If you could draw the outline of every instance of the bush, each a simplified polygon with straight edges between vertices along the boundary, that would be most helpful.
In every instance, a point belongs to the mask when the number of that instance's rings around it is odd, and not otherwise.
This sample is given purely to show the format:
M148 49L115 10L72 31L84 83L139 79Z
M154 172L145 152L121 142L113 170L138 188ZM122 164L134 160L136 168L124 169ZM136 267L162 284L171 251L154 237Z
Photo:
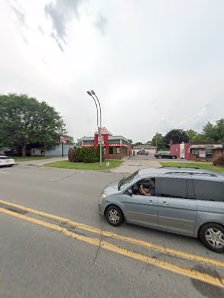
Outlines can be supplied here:
M68 160L71 162L75 162L76 160L76 148L69 148L68 155Z
M219 157L213 161L213 165L216 166L224 166L224 155L223 155Z
M69 149L68 156L69 161L72 162L79 162L90 163L99 162L100 160L100 149L98 146L97 148L93 147L90 147L86 148L79 148ZM102 160L106 159L105 158L103 153Z

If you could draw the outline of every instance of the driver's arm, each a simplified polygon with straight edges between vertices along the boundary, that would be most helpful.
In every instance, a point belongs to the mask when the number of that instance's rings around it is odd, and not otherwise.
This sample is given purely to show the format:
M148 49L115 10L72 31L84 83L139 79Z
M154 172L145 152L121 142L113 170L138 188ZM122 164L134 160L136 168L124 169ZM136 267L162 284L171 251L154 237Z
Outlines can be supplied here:
M149 196L147 195L150 195L150 193L145 190L147 189L144 189L143 184L142 186L141 184L139 189L141 194Z
M143 187L143 185L140 185L139 190L141 194L145 195Z

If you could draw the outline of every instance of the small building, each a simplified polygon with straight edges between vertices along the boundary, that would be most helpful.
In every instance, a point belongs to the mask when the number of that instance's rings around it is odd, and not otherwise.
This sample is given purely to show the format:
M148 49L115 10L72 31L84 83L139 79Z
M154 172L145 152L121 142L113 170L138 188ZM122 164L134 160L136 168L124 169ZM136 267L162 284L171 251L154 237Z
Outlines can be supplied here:
M207 160L211 161L224 154L224 143L212 142L193 142L195 143L170 144L170 153L175 155L179 158L189 160Z
M74 148L74 144L69 144L62 142L49 149L48 149L43 145L35 144L31 144L27 145L26 151L26 155L29 156L38 156L51 157L68 156L68 152L70 148Z
M74 145L72 144L60 144L58 145L54 148L50 150L51 149L46 150L45 152L45 156L48 157L66 156L68 156L68 152L70 148L74 148Z
M101 131L101 136L102 144L104 151L106 159L121 159L126 156L130 156L131 154L131 145L128 140L128 139L122 136L113 136L104 126ZM94 136L95 137L82 137L78 142L79 146L84 147L96 147L99 145L100 141L98 132L96 132Z
M143 145L134 146L132 149L132 151L133 155L137 155L139 151L144 152L147 154L152 155L154 155L157 151L157 147L153 146L149 144L141 144Z

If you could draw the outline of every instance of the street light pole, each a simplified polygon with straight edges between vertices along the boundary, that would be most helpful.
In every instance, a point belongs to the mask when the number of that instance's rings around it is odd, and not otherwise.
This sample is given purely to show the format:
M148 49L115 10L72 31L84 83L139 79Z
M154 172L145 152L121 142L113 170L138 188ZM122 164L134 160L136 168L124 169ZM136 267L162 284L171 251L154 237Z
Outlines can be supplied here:
M102 122L102 118L101 107L100 102L98 98L93 90L89 91L87 91L87 94L93 98L96 108L97 112L97 123L98 133L98 137L100 140L100 166L102 166L102 143L101 134ZM99 110L98 112L98 107L99 105ZM100 122L99 119L99 115L100 117ZM95 98L96 96L96 100ZM98 102L98 105L97 104Z
M99 106L100 114L100 125L99 129L100 145L100 166L102 166L102 140L101 136L102 136L101 132L102 128L102 114L100 102L97 96L93 90L91 90L91 94L96 97Z
M87 94L91 96L93 99L96 107L97 115L97 129L99 125L98 122L99 124L98 113L98 108L96 100L93 96L91 92L89 91L87 91Z

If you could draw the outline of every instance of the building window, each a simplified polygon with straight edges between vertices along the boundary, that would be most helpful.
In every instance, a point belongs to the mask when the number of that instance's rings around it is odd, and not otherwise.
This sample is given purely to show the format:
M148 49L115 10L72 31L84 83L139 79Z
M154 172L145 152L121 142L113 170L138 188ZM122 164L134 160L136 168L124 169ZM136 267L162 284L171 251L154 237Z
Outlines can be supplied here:
M120 148L116 148L116 154L120 154Z
M192 155L196 158L200 157L199 156L199 149L195 149L193 150L192 151Z
M207 157L211 158L213 154L213 152L212 148L206 148L206 157Z
M113 147L109 147L109 154L113 154Z

